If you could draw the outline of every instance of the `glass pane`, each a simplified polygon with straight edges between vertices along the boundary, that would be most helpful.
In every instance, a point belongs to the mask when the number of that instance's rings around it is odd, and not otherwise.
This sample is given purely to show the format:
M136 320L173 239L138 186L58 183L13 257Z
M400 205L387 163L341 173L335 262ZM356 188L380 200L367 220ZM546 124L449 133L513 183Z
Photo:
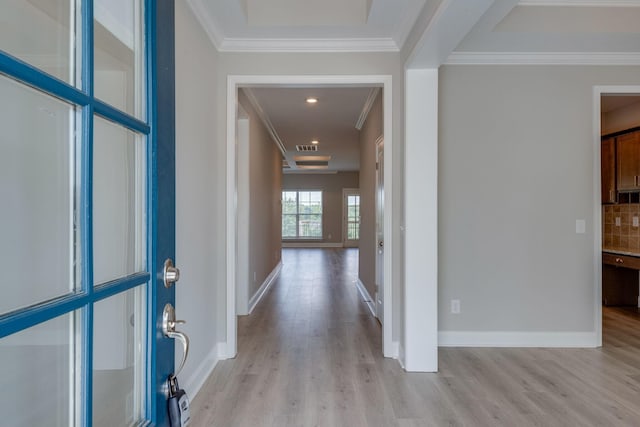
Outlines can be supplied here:
M75 288L73 271L74 247L73 215L74 211L74 150L73 133L75 118L74 107L0 75L0 148L2 152L0 159L2 206L2 220L0 224L0 256L5 266L2 282L3 295L0 299L0 313L23 307L64 295Z
M73 405L75 391L73 375L75 371L75 351L72 314L68 314L4 338L0 342L0 376L5 389L0 400L1 425L14 427L51 426L67 427L74 424L75 412Z
M94 342L93 361L93 427L131 426L144 418L144 386L145 382L144 347L145 340L144 327L145 323L144 294L145 286L141 286L96 303L94 307L94 325L93 338Z
M95 96L121 110L142 119L145 113L143 100L144 92L143 75L144 71L143 64L143 14L141 0L94 0L94 26Z
M299 215L299 237L303 237L322 238L322 215Z
M285 214L293 214L297 213L297 192L293 191L284 191L283 194L283 201L282 212Z
M75 26L74 0L2 0L0 4L0 49L68 83L73 84L75 72L74 61Z
M297 216L289 214L283 214L282 225L282 238L297 237L296 228L296 220Z
M146 186L145 167L145 138L127 129L96 116L94 128L94 165L93 186L94 212L93 230L94 234L94 284L98 284L144 270L146 261L145 191Z
M304 214L308 214L313 213L322 214L322 192L315 191L313 192L299 192L299 213Z

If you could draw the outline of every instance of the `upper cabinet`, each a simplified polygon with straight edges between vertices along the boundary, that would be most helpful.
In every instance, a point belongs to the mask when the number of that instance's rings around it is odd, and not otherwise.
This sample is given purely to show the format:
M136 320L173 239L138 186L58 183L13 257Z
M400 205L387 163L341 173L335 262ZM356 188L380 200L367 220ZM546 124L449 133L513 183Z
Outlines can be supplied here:
M602 140L601 149L601 177L602 203L617 203L616 190L616 152L615 137L609 137Z
M617 187L618 191L635 191L640 190L640 131L636 131L621 135L616 138L617 160ZM603 201L605 200L604 195L604 182L603 185Z

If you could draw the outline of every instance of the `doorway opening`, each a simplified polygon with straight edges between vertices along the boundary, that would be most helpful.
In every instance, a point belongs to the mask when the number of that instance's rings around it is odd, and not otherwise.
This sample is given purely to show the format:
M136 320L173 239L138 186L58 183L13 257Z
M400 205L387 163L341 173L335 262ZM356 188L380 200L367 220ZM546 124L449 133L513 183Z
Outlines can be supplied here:
M238 89L243 88L272 87L288 88L295 87L336 87L340 88L361 87L379 87L383 89L382 101L383 107L383 129L391 129L392 107L391 76L229 76L227 88L227 233L227 297L226 329L227 335L226 348L222 350L226 357L234 357L237 352L237 330L236 289L238 278L237 250L241 245L239 241L239 220L236 200L241 199L238 171L238 161L236 145L237 137L237 115ZM386 143L387 154L381 167L385 170L384 186L387 190L383 208L385 216L383 226L387 238L385 243L389 246L392 242L392 169L392 141L389 131ZM382 325L382 352L385 357L397 357L397 352L392 351L396 347L392 340L392 289L390 285L384 292L384 317L389 320ZM393 267L391 253L387 253L383 258L385 283L391 283L391 276Z
M603 331L618 331L623 324L629 321L640 326L640 151L640 86L605 86L594 88L594 129L595 169L594 178L600 191L595 198L594 223L596 248L597 260L595 267L595 313L597 346L603 346Z

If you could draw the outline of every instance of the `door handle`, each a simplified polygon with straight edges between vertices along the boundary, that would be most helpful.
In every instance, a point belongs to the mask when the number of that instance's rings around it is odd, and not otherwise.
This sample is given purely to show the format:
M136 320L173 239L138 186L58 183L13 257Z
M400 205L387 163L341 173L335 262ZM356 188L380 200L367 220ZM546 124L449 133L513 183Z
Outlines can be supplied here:
M163 311L162 331L165 336L169 338L176 339L181 342L183 349L183 353L181 362L178 368L174 374L174 376L178 376L184 365L188 356L189 346L189 338L184 332L176 331L176 325L187 323L183 320L176 320L174 307L170 304L166 304Z
M381 248L383 248L383 241L379 241L378 246Z

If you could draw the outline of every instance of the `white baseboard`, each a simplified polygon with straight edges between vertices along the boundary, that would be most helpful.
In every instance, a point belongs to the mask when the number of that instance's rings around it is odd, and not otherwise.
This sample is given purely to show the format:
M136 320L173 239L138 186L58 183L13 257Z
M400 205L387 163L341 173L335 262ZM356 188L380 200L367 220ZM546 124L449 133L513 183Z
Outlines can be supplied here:
M219 360L221 360L219 344L216 344L190 377L185 382L181 382L180 385L184 388L191 400L193 400L215 368Z
M236 354L228 354L228 348L227 343L228 342L224 341L223 342L219 342L217 345L218 351L218 359L221 360L225 360L235 358Z
M282 263L281 260L263 282L262 284L255 294L250 298L249 303L249 308L248 312L250 315L264 295L269 289L280 272L282 268Z
M324 242L283 242L282 245L283 248L343 248L343 244L340 242L336 243Z
M593 348L597 346L596 332L513 332L495 331L487 332L465 331L440 331L438 334L438 345L441 347L544 347L567 348Z
M372 298L362 281L358 278L355 283L357 288L365 303L369 309L372 315L377 318L376 310L376 306L374 298Z
M400 365L403 370L406 370L405 365L406 367L406 360L405 358L406 356L404 347L402 345L398 344L398 355L397 359Z
M390 356L394 359L399 359L400 351L400 343L397 341L392 341L391 344L392 355Z

